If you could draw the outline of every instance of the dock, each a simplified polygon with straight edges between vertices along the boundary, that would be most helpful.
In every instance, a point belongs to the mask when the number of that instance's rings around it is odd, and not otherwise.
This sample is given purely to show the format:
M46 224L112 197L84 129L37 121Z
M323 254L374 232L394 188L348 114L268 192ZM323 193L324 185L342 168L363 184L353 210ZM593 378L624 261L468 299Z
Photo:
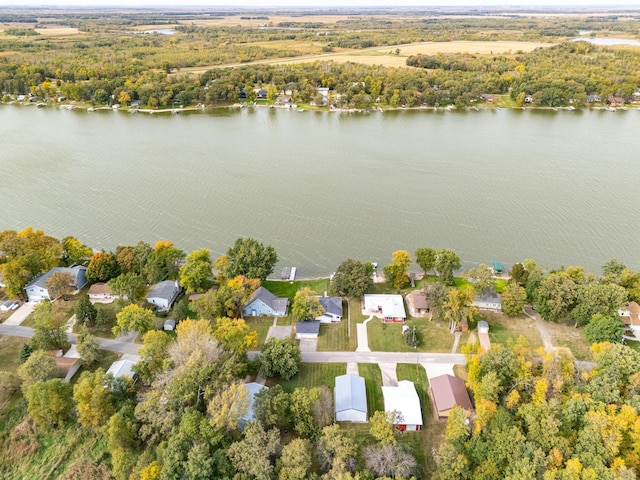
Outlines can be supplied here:
M282 271L281 276L281 280L286 281L294 281L296 276L296 267L284 267Z

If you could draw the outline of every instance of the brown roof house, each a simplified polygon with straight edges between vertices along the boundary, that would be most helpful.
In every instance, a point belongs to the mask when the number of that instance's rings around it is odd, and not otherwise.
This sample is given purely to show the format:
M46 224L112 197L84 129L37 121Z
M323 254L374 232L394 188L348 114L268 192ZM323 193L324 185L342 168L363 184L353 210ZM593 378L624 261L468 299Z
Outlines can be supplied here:
M619 310L619 315L621 320L625 327L635 332L640 332L640 305L632 300L624 310Z
M449 418L448 417L453 406L457 405L467 411L469 415L473 412L473 407L465 385L464 381L454 376L448 374L444 374L430 379L430 393L439 419Z
M412 315L421 317L429 313L430 310L424 292L420 290L416 290L411 292L407 295L408 304L412 306Z

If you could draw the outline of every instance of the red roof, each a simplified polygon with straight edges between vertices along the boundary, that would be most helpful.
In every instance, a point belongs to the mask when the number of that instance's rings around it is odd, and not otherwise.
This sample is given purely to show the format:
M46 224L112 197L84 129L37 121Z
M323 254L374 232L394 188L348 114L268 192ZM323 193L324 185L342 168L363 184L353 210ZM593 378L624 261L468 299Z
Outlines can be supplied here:
M430 384L437 412L444 412L451 409L455 404L466 410L472 411L473 409L471 401L465 385L464 381L449 374L445 374L430 379Z

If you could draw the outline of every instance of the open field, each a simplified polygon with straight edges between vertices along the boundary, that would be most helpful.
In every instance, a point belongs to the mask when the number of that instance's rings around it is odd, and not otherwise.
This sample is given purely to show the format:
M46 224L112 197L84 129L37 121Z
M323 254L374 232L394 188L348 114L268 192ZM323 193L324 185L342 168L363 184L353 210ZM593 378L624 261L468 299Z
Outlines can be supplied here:
M61 27L55 26L57 27L37 28L34 30L41 35L50 36L55 36L76 35L82 33L77 28L71 27Z
M574 328L573 325L564 325L551 322L546 322L546 325L551 335L552 345L560 347L566 347L570 349L577 360L591 360L592 356L592 352L590 350L588 341L585 339L581 328Z
M0 336L0 370L13 371L17 370L20 364L19 355L21 349L24 344L27 343L28 339L14 337Z
M349 15L307 15L303 16L281 15L269 15L250 13L241 15L223 16L207 19L197 19L178 22L186 25L207 26L263 26L276 25L283 22L304 23L320 23L329 25L349 19ZM146 26L147 29L152 28L161 28L157 25L152 26ZM244 17L268 17L267 19L263 18L241 18ZM162 28L167 28L163 25Z
M529 346L533 349L543 346L542 340L536 327L535 321L527 317L521 317L511 318L498 313L482 311L480 317L488 322L489 326L489 337L492 343L500 343L505 345L509 339L515 340L521 335L527 339Z
M411 328L415 325L419 343L417 350L407 345L402 334L402 324L385 324L379 318L374 318L367 325L369 348L373 351L396 351L400 352L423 351L440 352L445 353L450 352L453 345L454 337L448 330L446 323L436 321L436 319L430 322L427 318L415 319L409 319L405 324Z

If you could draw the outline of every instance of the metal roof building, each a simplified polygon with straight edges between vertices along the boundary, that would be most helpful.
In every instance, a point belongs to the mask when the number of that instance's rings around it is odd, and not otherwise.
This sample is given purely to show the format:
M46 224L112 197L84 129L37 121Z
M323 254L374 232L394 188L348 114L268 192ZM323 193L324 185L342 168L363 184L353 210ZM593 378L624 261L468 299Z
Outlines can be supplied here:
M335 420L341 422L367 422L368 417L365 381L363 377L351 374L346 374L335 377L335 387L334 391L335 399Z

